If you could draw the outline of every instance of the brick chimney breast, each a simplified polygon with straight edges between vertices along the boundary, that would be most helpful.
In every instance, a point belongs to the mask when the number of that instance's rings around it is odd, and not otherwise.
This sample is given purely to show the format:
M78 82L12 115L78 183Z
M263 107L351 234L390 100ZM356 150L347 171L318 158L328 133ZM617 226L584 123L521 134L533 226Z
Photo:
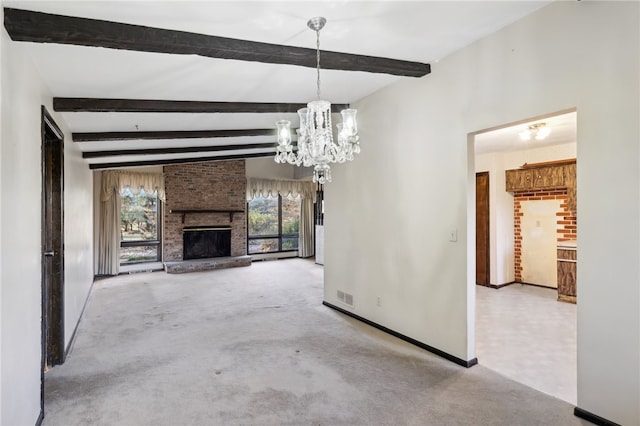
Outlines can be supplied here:
M246 200L246 185L245 160L232 160L228 161L211 161L196 163L169 165L163 168L165 181L166 203L164 211L163 248L163 261L181 261L183 254L183 227L188 226L216 226L227 225L231 226L231 257L247 255ZM244 213L234 213L232 222L228 213L188 213L184 215L184 224L182 214L170 213L171 210L208 210L222 209L239 210Z

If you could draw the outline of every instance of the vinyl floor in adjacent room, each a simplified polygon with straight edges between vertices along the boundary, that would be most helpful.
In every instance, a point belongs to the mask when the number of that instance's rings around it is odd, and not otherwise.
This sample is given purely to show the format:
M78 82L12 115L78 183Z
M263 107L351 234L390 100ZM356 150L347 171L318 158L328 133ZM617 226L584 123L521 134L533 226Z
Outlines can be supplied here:
M575 405L577 400L577 305L557 301L557 290L526 285L514 284L498 289L476 286L477 309L476 320L476 351L481 364L507 377L559 398Z
M45 425L446 425L578 425L587 423L573 416L573 405L516 382L480 365L466 369L390 336L323 306L323 268L305 259L257 262L250 267L175 275L159 272L124 275L96 282L74 345L65 363L45 373Z

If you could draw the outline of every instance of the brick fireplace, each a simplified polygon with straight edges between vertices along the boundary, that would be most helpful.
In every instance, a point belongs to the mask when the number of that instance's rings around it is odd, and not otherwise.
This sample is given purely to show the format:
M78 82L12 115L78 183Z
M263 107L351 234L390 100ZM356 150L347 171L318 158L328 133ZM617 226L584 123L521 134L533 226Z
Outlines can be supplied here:
M200 227L231 227L231 241L230 254L232 258L246 256L247 252L246 205L246 180L244 160L232 160L230 161L214 161L164 166L164 171L166 198L164 213L164 224L163 247L164 261L172 263L183 261L183 251L184 231Z

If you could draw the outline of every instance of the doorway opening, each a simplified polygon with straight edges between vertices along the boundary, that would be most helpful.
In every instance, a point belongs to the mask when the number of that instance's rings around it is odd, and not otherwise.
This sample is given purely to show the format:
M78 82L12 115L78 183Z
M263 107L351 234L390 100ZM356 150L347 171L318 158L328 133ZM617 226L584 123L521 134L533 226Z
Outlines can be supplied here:
M51 367L64 362L64 207L64 141L63 134L43 105L41 111L42 167L42 235L41 239L42 255L42 333L41 337L42 351L42 386L44 383L44 372ZM43 398L44 389L40 389Z
M476 351L480 363L512 379L574 404L577 398L577 383L576 304L563 303L572 299L558 293L565 290L559 275L560 249L574 245L577 232L576 169L577 147L577 112L571 109L519 121L470 134L469 152L473 152L473 170L476 177L475 193L476 245ZM535 132L543 127L552 130L546 136L537 138ZM573 292L575 302L575 272ZM529 130L529 140L524 139Z

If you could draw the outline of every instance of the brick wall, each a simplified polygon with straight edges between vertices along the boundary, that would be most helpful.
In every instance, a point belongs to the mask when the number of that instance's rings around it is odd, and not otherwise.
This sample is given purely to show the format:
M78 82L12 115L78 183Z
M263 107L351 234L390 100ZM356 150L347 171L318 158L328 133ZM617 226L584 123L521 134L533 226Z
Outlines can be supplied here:
M522 282L522 275L521 257L522 251L521 218L524 214L521 209L521 201L548 200L561 200L560 209L556 214L557 218L557 242L576 239L577 235L577 219L575 214L568 210L568 195L566 189L555 189L553 190L538 190L514 193L514 254L515 282Z
M163 261L182 261L183 251L183 239L182 230L184 226L229 225L232 227L231 236L231 256L247 255L246 240L247 236L246 221L246 177L244 160L233 160L231 161L215 161L164 166L166 201L164 217ZM231 223L228 213L210 213L186 214L184 225L181 214L169 213L173 209L226 209L241 210L245 213L235 213Z

